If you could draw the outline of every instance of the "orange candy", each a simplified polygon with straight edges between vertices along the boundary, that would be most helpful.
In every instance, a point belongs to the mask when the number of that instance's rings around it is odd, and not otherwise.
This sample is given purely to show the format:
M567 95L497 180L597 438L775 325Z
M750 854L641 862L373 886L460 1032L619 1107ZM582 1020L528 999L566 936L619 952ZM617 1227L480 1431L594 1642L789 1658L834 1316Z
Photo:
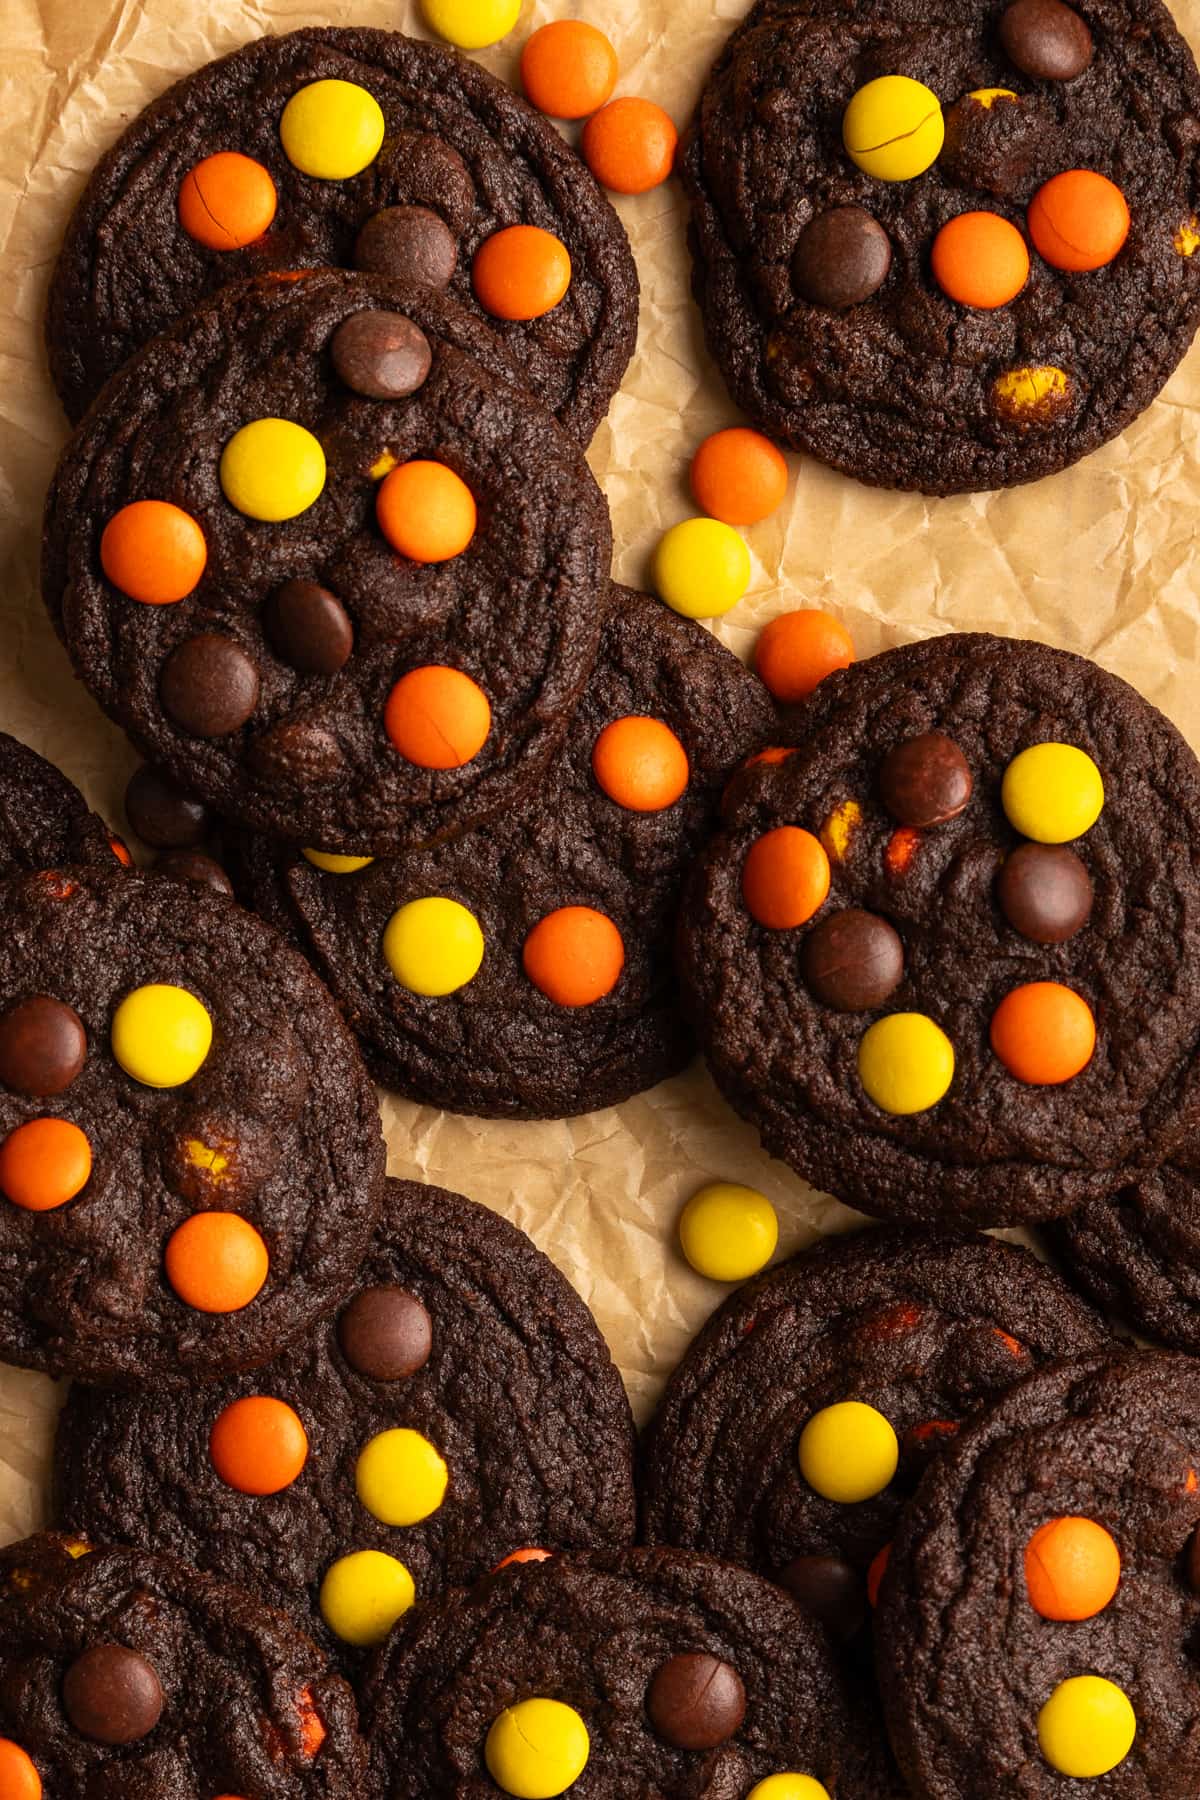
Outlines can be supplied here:
M447 769L460 767L471 761L482 748L491 728L491 706L481 687L462 671L443 665L427 665L408 672L394 686L386 704L384 718L386 732L395 749L409 761L422 768Z
M171 604L191 595L203 575L207 559L205 536L195 518L168 501L140 500L122 507L107 524L101 538L100 557L105 576L128 597L146 604Z
M676 734L664 723L656 719L630 715L612 722L599 734L592 751L592 768L599 786L610 799L629 810L643 813L658 812L672 805L685 791L689 777L688 757Z
M614 90L618 74L618 57L610 40L594 26L576 20L560 20L543 26L529 38L521 58L521 76L526 97L538 110L556 119L573 120L587 117L605 104Z
M707 438L694 455L690 473L692 493L700 509L719 521L736 527L752 525L766 518L781 505L786 495L788 472L784 455L762 434L748 428L737 427L719 431Z
M311 1688L304 1686L297 1695L297 1711L299 1719L302 1750L307 1757L312 1758L316 1756L328 1735L325 1725L318 1712Z
M1076 992L1056 982L1032 982L1012 990L998 1006L991 1020L990 1036L993 1051L1012 1075L1029 1085L1057 1085L1071 1079L1088 1065L1096 1045L1095 1019L1088 1004Z
M830 867L827 853L817 838L807 831L794 826L783 826L767 832L751 846L742 871L742 894L752 918L769 929L791 929L807 923L823 905L830 888Z
M196 241L213 250L228 251L244 247L260 239L273 222L277 207L277 192L271 176L262 164L238 152L220 152L202 160L188 173L180 187L178 205L180 221L185 231Z
M638 98L622 98L611 102L589 120L583 131L581 148L585 159L597 181L614 192L631 195L641 194L665 182L672 172L679 133L668 115L654 103Z
M1024 238L1014 225L996 213L981 210L964 213L949 221L938 233L932 248L932 266L935 279L949 298L966 306L982 310L994 310L1009 304L1022 291L1029 277L1030 261Z
M29 1756L17 1743L5 1738L0 1738L0 1800L41 1800L43 1786L39 1773Z
M114 835L110 837L109 842L113 853L117 859L125 868L133 868L133 858L127 846L122 839Z
M770 746L761 751L753 754L746 759L741 766L742 771L758 766L776 766L798 753L794 747Z
M79 1127L63 1119L47 1116L35 1118L14 1129L0 1146L0 1190L14 1204L33 1213L57 1209L77 1196L87 1183L93 1164L88 1138Z
M1103 175L1091 170L1071 170L1054 177L1038 190L1027 209L1027 224L1034 246L1045 261L1059 270L1079 272L1096 270L1115 260L1127 238L1131 224L1128 206L1122 191Z
M604 914L582 905L559 908L544 917L528 934L523 949L523 964L527 976L540 991L557 1004L570 1007L586 1006L603 998L617 985L625 963L624 945L618 927Z
M869 1567L866 1580L867 1593L870 1606L874 1609L878 1604L880 1588L892 1554L892 1544L888 1543L876 1554Z
M778 616L766 626L760 635L755 648L755 670L774 697L785 704L797 703L808 697L829 673L848 667L855 659L853 643L847 630L832 616L818 609L801 609Z
M245 1495L262 1496L276 1493L293 1484L304 1468L308 1454L308 1438L301 1420L289 1405L270 1396L254 1395L230 1403L218 1416L210 1432L209 1453L215 1472L227 1486Z
M541 1548L527 1547L513 1552L500 1561L492 1572L497 1573L507 1567L522 1564L547 1561L552 1559L552 1553Z
M1095 1616L1108 1606L1117 1592L1121 1574L1121 1555L1108 1530L1087 1517L1065 1516L1047 1522L1032 1535L1025 1551L1025 1577L1031 1607L1043 1618L1077 1623Z
M270 1261L265 1243L253 1226L238 1214L216 1211L196 1213L177 1228L167 1244L165 1256L167 1279L182 1302L200 1312L220 1315L240 1310L252 1302L266 1282Z
M571 259L565 245L550 232L534 226L516 225L497 232L482 244L473 262L472 281L479 303L493 316L502 320L526 321L542 317L558 306L568 291L572 275Z
M380 528L394 550L418 564L434 564L450 560L468 549L477 527L477 510L473 494L459 476L442 462L415 459L396 468L381 482L376 494L376 511Z

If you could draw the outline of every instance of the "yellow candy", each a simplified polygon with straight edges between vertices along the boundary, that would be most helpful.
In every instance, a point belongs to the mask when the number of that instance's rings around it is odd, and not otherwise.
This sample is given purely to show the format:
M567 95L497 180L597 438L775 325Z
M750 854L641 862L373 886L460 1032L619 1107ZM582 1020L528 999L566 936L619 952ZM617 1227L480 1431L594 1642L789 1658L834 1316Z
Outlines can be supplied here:
M344 180L361 172L377 157L386 131L383 113L377 101L363 86L341 80L324 78L299 90L286 105L280 121L280 138L289 161L304 174L328 180Z
M968 97L978 103L987 110L991 109L997 100L1009 100L1016 101L1018 97L1015 91L997 87L972 90Z
M469 983L480 969L486 944L477 920L468 909L452 899L429 896L406 904L392 915L383 934L384 957L399 983L413 993L432 997L449 995Z
M896 1433L888 1420L874 1408L862 1402L850 1401L829 1406L814 1414L805 1427L799 1442L799 1467L807 1484L826 1499L842 1504L856 1504L882 1493L895 1476L900 1453Z
M1129 1699L1117 1685L1095 1675L1085 1675L1062 1681L1038 1715L1039 1746L1047 1762L1061 1774L1079 1779L1097 1778L1117 1767L1130 1752L1137 1732L1137 1720Z
M771 1776L756 1785L747 1796L747 1800L832 1800L825 1786L813 1777L803 1774L788 1772Z
M860 1041L858 1056L859 1077L871 1101L891 1115L910 1115L924 1111L939 1103L952 1083L955 1067L954 1049L948 1037L930 1018L917 1013L899 1013L886 1016L871 1026Z
M510 33L516 24L520 13L521 0L422 0L422 11L429 27L447 41L464 50L476 50L495 44Z
M711 519L689 519L668 531L659 544L654 561L654 578L660 597L676 612L691 618L709 618L725 613L743 596L751 580L751 558L744 540L732 527Z
M714 1182L699 1189L688 1202L680 1218L679 1236L686 1259L699 1274L718 1281L740 1281L756 1273L770 1261L778 1242L778 1220L768 1199L756 1190L733 1183Z
M1087 753L1069 744L1046 742L1024 749L1007 767L1002 781L1001 802L1011 824L1023 835L1039 843L1064 844L1083 836L1095 823L1104 807L1105 795L1101 772Z
M856 91L843 117L843 141L848 154L858 167L878 179L894 182L914 179L932 165L942 150L945 132L944 119L938 97L925 85L905 76L883 76Z
M301 853L316 869L335 874L348 874L356 872L373 862L373 856L356 856L322 852L305 848Z
M356 1492L361 1503L378 1520L392 1526L411 1526L435 1513L444 1501L449 1479L446 1463L433 1445L419 1433L404 1427L380 1433L365 1446L356 1463Z
M584 1721L572 1707L553 1699L531 1698L507 1709L494 1720L485 1744L485 1760L491 1776L501 1789L520 1800L553 1800L577 1780L587 1765L591 1742Z
M119 1066L142 1085L162 1089L176 1087L190 1080L204 1063L211 1047L213 1032L211 1016L199 999L181 987L164 984L150 984L133 990L117 1007L111 1027L111 1047Z
M345 1555L331 1565L322 1582L319 1598L320 1612L330 1630L343 1641L362 1648L383 1641L399 1618L415 1603L415 1586L408 1569L397 1559L380 1551L364 1550Z
M220 463L220 482L226 498L238 511L255 520L274 522L288 520L306 511L324 490L327 463L320 443L309 431L289 420L263 417L241 428L226 445Z

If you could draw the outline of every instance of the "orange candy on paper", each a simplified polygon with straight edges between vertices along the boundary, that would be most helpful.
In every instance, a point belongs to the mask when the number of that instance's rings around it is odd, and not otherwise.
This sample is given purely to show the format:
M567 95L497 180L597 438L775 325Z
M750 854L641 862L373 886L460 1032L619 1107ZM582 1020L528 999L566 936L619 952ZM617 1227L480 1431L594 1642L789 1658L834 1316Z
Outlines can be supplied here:
M209 1453L216 1474L229 1487L248 1496L264 1496L282 1491L296 1481L307 1461L308 1441L304 1426L295 1411L282 1400L256 1394L236 1401L225 1407L215 1421L210 1434Z
M522 88L532 105L550 117L566 120L585 118L603 106L613 93L618 75L618 59L614 47L605 34L592 25L576 20L558 20L546 25L534 33L527 42L521 60Z
M1096 1037L1095 1021L1088 1003L1072 990L1056 982L1034 982L1013 989L998 1006L991 1020L990 1039L995 1054L1014 1077L1030 1085L1057 1085L1072 1079L1086 1067L1094 1052Z
M165 1260L168 1282L182 1302L200 1312L221 1315L240 1310L254 1300L268 1278L269 1260L265 1243L253 1226L238 1214L215 1211L196 1213L177 1228L166 1246Z
M53 1211L76 1197L83 1190L91 1174L92 1156L88 1138L77 1125L59 1118L47 1116L31 1119L8 1134L0 1148L0 1190L9 1201L29 1212Z
M384 726L391 743L402 756L419 767L435 769L458 768L471 761L483 747L491 727L491 706L481 687L462 671L443 665L427 665L406 673L394 686L385 707Z
M476 255L472 270L472 281L477 300L493 317L510 321L528 321L544 316L560 304L569 289L572 273L571 260L565 245L553 234L536 226L516 225L497 232L483 243Z
M41 1800L43 1789L41 1778L33 1762L24 1749L10 1739L0 1738L0 1800Z
M998 214L988 211L972 211L957 216L940 229L932 247L932 266L935 279L949 298L963 305L980 310L995 310L1012 302L1027 284L1030 267L1029 253L1019 229Z
M418 564L435 564L453 559L469 548L477 526L477 508L471 491L455 472L438 461L416 459L401 465L386 476L376 493L376 511L380 529L394 550Z
M101 566L109 581L128 597L146 604L172 604L191 595L203 575L207 559L205 536L195 518L170 502L143 499L122 507L105 526L100 545Z
M579 1007L595 1003L613 990L623 970L625 958L623 941L616 925L604 914L582 905L559 908L544 917L528 934L523 949L523 966L531 982L552 1001L562 1006Z
M1091 170L1069 170L1051 179L1038 190L1027 209L1027 224L1034 246L1045 262L1062 271L1085 272L1098 269L1113 261L1125 244L1131 224L1128 206L1122 191L1103 175Z
M1046 1522L1030 1539L1025 1551L1025 1575L1030 1604L1041 1617L1054 1621L1079 1622L1098 1615L1113 1601L1121 1578L1121 1557L1114 1539L1105 1528L1087 1517L1067 1516Z
M847 630L832 616L817 609L801 609L781 615L769 623L760 634L755 650L755 669L774 698L785 704L795 704L807 698L830 672L848 667L855 659L853 643Z
M626 195L642 194L665 182L672 172L678 140L676 127L665 111L650 101L630 97L614 100L593 116L584 128L581 146L584 158L596 179L609 190Z
M817 837L796 826L783 826L765 833L753 844L745 860L742 875L742 894L749 912L759 924L776 930L792 929L807 923L827 900L830 884L829 857Z
M788 472L785 456L763 435L749 428L737 427L719 431L705 440L695 454L690 471L691 488L697 504L707 515L734 527L757 524L777 510L786 496Z
M180 187L178 202L180 222L190 237L210 249L227 251L245 247L261 238L275 219L278 197L273 179L263 164L237 152L220 152L202 160L185 177Z
M608 797L628 810L645 813L661 811L673 804L685 791L690 774L686 751L673 731L663 722L653 718L630 715L612 722L599 734L592 751L592 767L598 784Z

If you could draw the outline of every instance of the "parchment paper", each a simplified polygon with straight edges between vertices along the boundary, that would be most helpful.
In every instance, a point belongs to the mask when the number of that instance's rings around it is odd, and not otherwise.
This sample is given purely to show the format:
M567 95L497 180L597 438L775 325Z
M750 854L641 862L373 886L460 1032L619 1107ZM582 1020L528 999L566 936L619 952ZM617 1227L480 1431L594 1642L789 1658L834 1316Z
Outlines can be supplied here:
M1027 489L937 502L872 491L799 458L785 509L749 534L755 560L752 594L716 629L744 657L768 618L800 603L827 606L846 620L861 656L916 637L963 628L1033 636L1088 654L1136 684L1200 746L1195 537L1200 470L1195 423L1200 397L1200 349L1126 435L1072 471ZM277 0L0 0L0 240L4 257L0 297L0 724L57 761L116 826L134 754L74 680L36 595L40 503L66 427L44 369L40 328L45 285L69 210L95 160L140 108L178 76L264 31L349 23L422 31L416 0L360 0L323 9ZM680 1206L703 1179L728 1178L763 1188L780 1211L782 1255L855 1218L765 1157L699 1068L619 1108L561 1125L499 1124L464 1120L382 1096L392 1173L437 1181L498 1209L531 1232L593 1306L643 1417L684 1345L725 1291L691 1273L677 1251L674 1225ZM674 185L618 204L633 241L644 289L640 349L591 454L614 511L618 578L640 585L660 531L690 512L685 469L700 438L736 417L706 357L689 291L682 197ZM521 44L546 19L580 13L603 27L618 46L622 91L653 97L684 125L709 65L747 0L532 0L506 43L480 57L500 76L514 80ZM0 1541L39 1523L57 1390L46 1378L0 1368ZM1180 26L1200 46L1200 0L1174 0Z

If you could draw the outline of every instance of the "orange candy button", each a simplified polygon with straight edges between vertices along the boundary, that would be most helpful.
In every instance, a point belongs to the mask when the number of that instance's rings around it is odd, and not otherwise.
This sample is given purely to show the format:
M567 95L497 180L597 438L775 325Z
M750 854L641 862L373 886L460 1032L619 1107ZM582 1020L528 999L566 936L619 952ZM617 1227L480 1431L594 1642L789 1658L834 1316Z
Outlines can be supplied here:
M0 1800L41 1800L43 1789L41 1778L34 1764L26 1752L12 1740L0 1737Z
M534 32L527 42L521 60L521 76L525 95L536 108L551 117L567 120L585 118L603 106L615 89L618 73L618 57L610 40L594 26L575 20L557 20Z
M673 731L658 719L630 715L612 722L599 734L592 751L592 768L599 786L610 799L629 810L644 813L661 811L673 804L685 791L689 777L689 764L685 749Z
M526 321L542 317L558 306L567 293L572 277L571 257L562 242L551 233L535 226L519 225L500 230L484 242L475 256L472 273L474 290L481 305L495 318L513 321Z
M198 584L206 566L207 550L204 535L195 518L169 502L143 499L126 505L110 519L101 537L100 556L105 576L128 597L147 604L171 604L186 598Z
M615 924L604 914L582 905L559 908L544 917L528 934L523 949L523 966L532 983L553 1002L568 1007L588 1006L604 997L615 987L624 967L625 955L622 938Z
M1046 262L1059 270L1081 272L1099 269L1114 260L1126 241L1130 227L1129 209L1121 189L1101 174L1088 170L1069 170L1051 179L1038 190L1028 208L1027 223L1034 246Z
M497 1573L507 1567L529 1563L542 1562L552 1559L552 1552L540 1548L529 1547L515 1550L498 1563L492 1573Z
M1019 229L998 214L983 210L964 213L949 221L936 235L932 250L932 270L939 285L950 299L974 309L995 310L1012 302L1026 285L1030 267L1029 252Z
M11 1202L27 1211L40 1212L56 1209L76 1197L88 1182L92 1165L91 1147L83 1130L68 1121L49 1116L32 1119L12 1131L0 1147L0 1189Z
M749 912L759 924L778 930L797 928L814 916L827 898L830 885L830 867L827 853L817 838L807 831L794 826L782 826L766 833L751 846L742 870L742 894Z
M1012 1075L1029 1085L1056 1085L1070 1080L1084 1069L1092 1057L1096 1040L1095 1020L1088 1003L1072 990L1056 982L1035 982L1013 989L998 1006L991 1020L990 1036L993 1051Z
M755 670L775 699L787 704L794 704L807 698L829 673L848 667L855 659L853 643L847 630L832 616L818 609L801 609L778 616L768 624L760 635L755 648Z
M427 564L445 562L465 552L474 537L477 521L477 508L470 489L455 472L437 461L414 460L397 467L381 482L376 495L376 509L379 525L392 548L416 563Z
M1025 1554L1026 1585L1031 1606L1040 1616L1054 1621L1081 1622L1102 1612L1115 1597L1121 1576L1121 1556L1114 1540L1106 1529L1087 1517L1064 1516L1045 1523L1030 1537Z
M417 766L433 769L459 768L472 760L484 745L491 727L491 706L482 689L464 672L442 665L426 665L403 676L394 686L385 707L384 721L387 734L398 753Z
M308 1440L302 1421L289 1405L270 1396L252 1395L229 1404L218 1416L210 1432L209 1453L215 1472L226 1485L245 1495L262 1496L278 1493L292 1484L304 1469L308 1454Z
M765 436L748 428L737 427L719 431L705 440L693 458L690 474L692 493L700 509L719 521L736 527L756 524L778 509L786 496L788 473L785 457Z
M208 1211L195 1214L176 1229L165 1248L166 1273L172 1289L185 1304L203 1313L221 1314L240 1310L252 1302L266 1282L269 1266L268 1252L260 1235L250 1223L235 1213Z
M610 103L588 121L583 133L581 146L584 158L596 179L611 191L632 195L641 194L665 182L672 172L679 133L668 115L654 103L638 98L621 98Z
M220 152L202 160L186 175L180 187L178 202L180 222L190 237L212 250L227 251L244 247L260 239L273 222L277 207L277 194L271 175L262 164L238 152Z

